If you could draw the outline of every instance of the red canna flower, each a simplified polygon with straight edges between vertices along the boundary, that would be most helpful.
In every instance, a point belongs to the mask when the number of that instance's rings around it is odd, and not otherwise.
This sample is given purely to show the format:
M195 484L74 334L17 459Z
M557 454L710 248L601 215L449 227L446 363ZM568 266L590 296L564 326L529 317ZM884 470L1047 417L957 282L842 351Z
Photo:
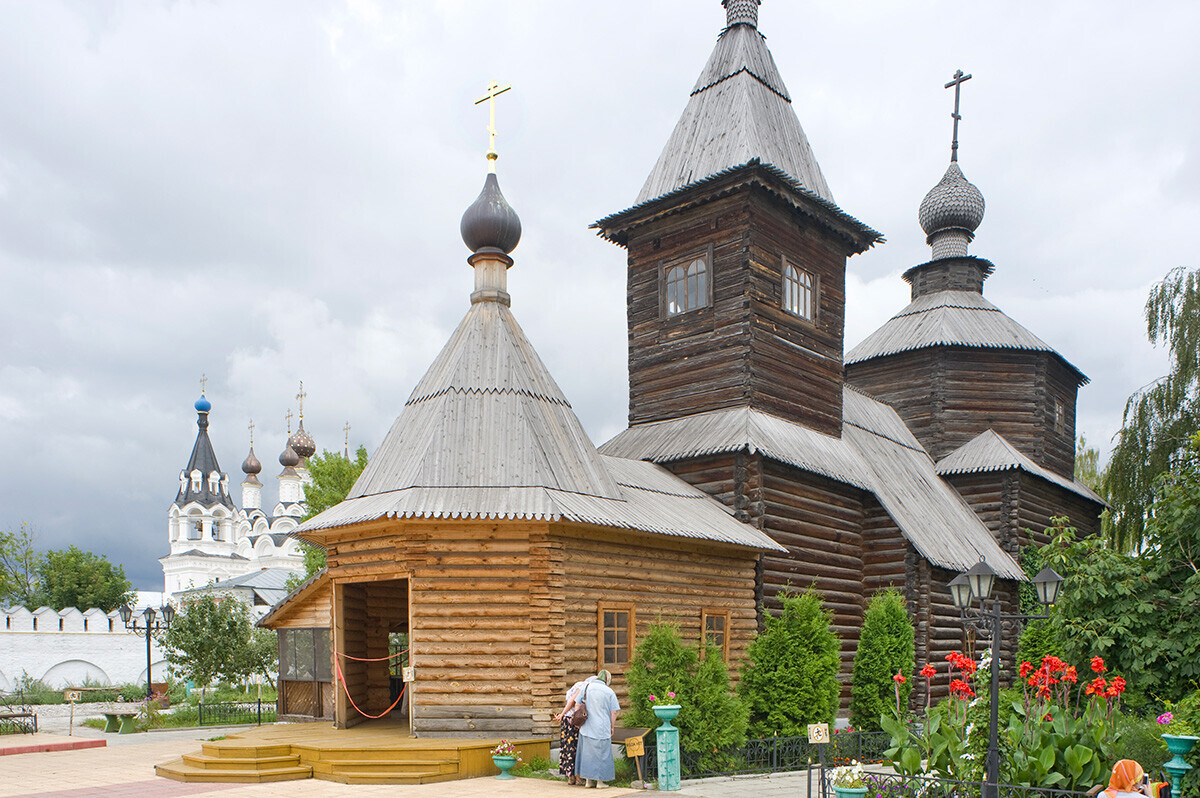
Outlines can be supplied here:
M932 665L927 664L921 669L920 674L921 676L927 679L931 678L937 673Z
M1090 663L1091 668L1095 673L1100 674L1106 672L1106 667L1103 659L1098 656L1093 656Z
M1107 687L1107 681L1102 677L1097 677L1091 681L1085 689L1085 693L1088 695L1103 695Z
M902 684L906 683L906 677L898 673L892 677L894 682L898 684Z
M1019 670L1019 674L1021 678L1025 678L1029 676L1033 669L1033 667L1031 663L1027 661L1021 663Z
M1118 676L1113 678L1109 688L1115 691L1114 695L1119 695L1124 692L1127 684L1125 679Z
M1048 713L1044 715L1043 720L1044 721L1048 722L1053 721L1053 718L1051 714Z
M1073 684L1077 683L1077 672L1075 666L1069 666L1064 673L1062 681Z

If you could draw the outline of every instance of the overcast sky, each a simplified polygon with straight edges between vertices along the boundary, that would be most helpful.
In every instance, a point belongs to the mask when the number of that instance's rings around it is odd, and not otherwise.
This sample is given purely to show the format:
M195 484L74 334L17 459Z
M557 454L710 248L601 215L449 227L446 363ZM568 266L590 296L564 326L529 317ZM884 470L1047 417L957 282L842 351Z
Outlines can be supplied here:
M472 277L457 225L485 178L486 109L472 105L491 78L514 85L498 102L500 184L525 226L509 278L514 312L598 444L624 429L627 408L624 251L595 237L588 224L631 205L667 139L725 21L719 0L308 2L138 2L7 0L0 10L0 530L30 523L44 549L77 544L121 562L137 587L161 591L167 512L196 434L193 404L206 373L215 451L238 497L251 417L269 502L298 382L306 386L305 423L320 448L341 449L347 421L352 444L374 449L468 305ZM833 195L843 209L884 233L888 242L849 261L846 344L851 347L908 303L902 271L929 258L916 208L948 164L953 96L942 87L958 67L975 76L963 88L960 164L988 201L972 252L995 263L984 294L1092 378L1079 394L1078 431L1107 451L1128 394L1161 374L1166 357L1146 343L1142 310L1148 288L1175 266L1199 266L1188 250L1200 209L1196 75L1200 73L1200 4L1179 2L959 2L932 0L764 0L759 21Z

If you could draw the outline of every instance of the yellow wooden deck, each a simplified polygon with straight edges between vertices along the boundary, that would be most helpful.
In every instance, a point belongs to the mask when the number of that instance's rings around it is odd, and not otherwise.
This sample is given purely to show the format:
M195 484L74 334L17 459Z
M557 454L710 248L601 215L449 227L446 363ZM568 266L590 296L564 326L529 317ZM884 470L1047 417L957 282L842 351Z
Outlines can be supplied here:
M500 739L410 738L407 721L383 720L366 722L349 729L335 729L331 723L274 724L229 734L225 740L202 743L202 751L156 766L157 775L183 782L222 782L249 783L314 778L347 783L418 784L498 774L489 753ZM534 757L549 759L550 738L511 739L526 763Z

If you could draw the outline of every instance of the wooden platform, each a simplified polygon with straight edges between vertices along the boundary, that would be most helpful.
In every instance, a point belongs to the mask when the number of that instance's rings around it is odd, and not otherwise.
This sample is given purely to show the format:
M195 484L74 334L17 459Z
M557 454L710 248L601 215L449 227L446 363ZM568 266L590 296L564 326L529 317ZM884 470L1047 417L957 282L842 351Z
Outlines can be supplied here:
M183 782L217 782L252 783L312 778L348 783L420 784L498 774L489 753L500 739L430 738L411 738L406 722L383 720L364 723L346 730L335 729L331 723L274 724L231 734L224 740L203 743L202 751L156 766L157 775ZM533 757L549 758L550 738L512 740L526 763Z

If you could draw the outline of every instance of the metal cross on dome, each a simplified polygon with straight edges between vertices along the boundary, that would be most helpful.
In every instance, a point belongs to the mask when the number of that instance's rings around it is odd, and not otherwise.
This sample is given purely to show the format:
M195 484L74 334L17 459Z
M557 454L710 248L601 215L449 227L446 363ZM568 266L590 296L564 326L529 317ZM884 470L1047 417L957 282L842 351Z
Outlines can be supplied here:
M298 394L296 396L299 402L299 417L302 422L303 419L303 403L304 399L307 395L304 390L303 385L303 381L300 381L299 390Z
M205 373L202 373L202 377L200 381L203 396L206 392L207 377Z
M972 75L963 73L961 69L957 69L952 80L945 85L944 88L955 87L955 101L954 110L952 114L954 121L953 128L952 151L951 162L957 162L958 138L958 128L959 122L962 118L959 112L960 108L960 97L961 85L966 81L971 79Z
M349 435L351 428L349 421L347 421L343 429L345 436L345 446L344 453L347 458L349 457L348 452Z
M251 418L248 425L250 440L251 449L253 446L253 436L255 425Z
M290 438L291 432L291 423L293 416L292 412L289 408L286 414L287 426L288 434Z
M495 172L495 161L499 158L495 146L496 133L495 120L495 100L497 96L511 89L511 85L500 86L494 79L488 85L486 94L482 97L475 101L475 106L489 101L489 148L486 156L489 162L489 172Z

